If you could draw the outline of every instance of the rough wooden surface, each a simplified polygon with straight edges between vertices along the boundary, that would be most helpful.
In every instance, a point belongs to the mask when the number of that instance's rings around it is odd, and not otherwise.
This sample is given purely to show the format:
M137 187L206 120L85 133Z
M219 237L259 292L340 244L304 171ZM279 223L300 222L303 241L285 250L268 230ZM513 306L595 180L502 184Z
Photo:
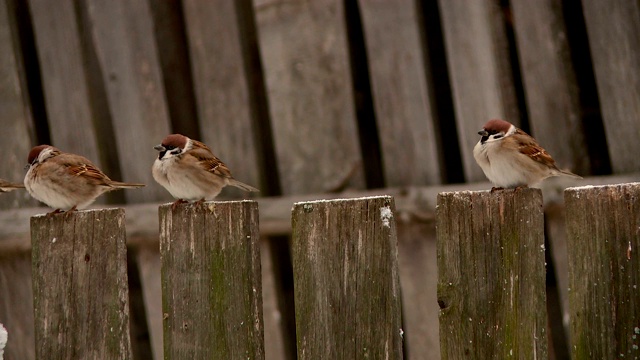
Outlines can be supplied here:
M47 117L50 124L51 142L62 150L83 155L107 172L99 155L97 136L94 125L87 76L84 70L84 60L77 17L73 1L65 0L54 3L46 0L28 0L29 7L32 17L39 62L42 74L42 84L47 110Z
M455 0L439 0L439 4L442 17L443 32L451 82L458 134L466 181L477 181L486 179L481 169L476 163L472 154L473 147L481 139L477 133L485 122L493 118L502 118L518 126L520 121L510 64L504 20L498 0L481 0L477 1Z
M560 168L564 168L583 175L590 174L590 164L582 122L579 94L575 71L572 66L566 27L563 16L562 3L554 0L531 1L523 0L512 0L511 4L525 97L528 105L528 119L532 135L541 141L541 145L553 156Z
M144 305L149 333L151 348L154 359L163 359L163 321L162 302L161 279L161 261L158 246L142 246L137 249L136 256L141 281Z
M398 254L396 228L394 216L395 206L392 197L376 197L357 199L298 203L294 205L292 217L293 230L292 249L295 289L296 327L299 359L403 359L403 331L401 327L401 305L397 258Z
M569 303L571 314L571 339L574 359L610 359L637 358L640 354L640 308L638 300L640 296L640 183L595 187L571 188L566 190L565 195L569 268Z
M108 1L91 0L80 3L86 8L87 23L90 33L89 37L100 73L92 76L101 76L100 80L92 82L92 87L100 87L107 104L105 108L109 115L104 121L111 123L113 135L108 144L101 144L101 150L114 151L121 174L117 180L147 184L143 189L122 192L129 202L159 201L172 199L167 191L154 181L149 169L157 153L152 146L159 144L171 130L157 50L155 43L151 13L147 0L143 0L131 2L126 0Z
M27 155L32 145L34 135L32 117L28 92L26 85L26 75L24 70L18 30L14 17L14 12L13 0L0 0L0 122L2 126L0 133L6 148L3 152L3 159L0 163L0 178L14 182L21 183L24 176L23 168L26 163ZM3 194L0 203L0 209L15 208L28 205L32 206L36 204L23 189L9 193Z
M438 184L442 181L438 151L438 134L434 126L435 114L430 76L425 70L426 52L422 39L416 0L389 1L367 0L359 0L366 45L376 113L376 123L379 130L384 173L386 186L398 186Z
M129 307L126 262L126 247L123 209L104 209L72 213L68 218L64 215L48 216L42 215L31 218L32 248L32 267L34 303L36 356L40 359L92 359L103 358L132 359L129 331Z
M264 67L278 168L283 192L289 194L336 191L345 187L362 188L364 184L363 168L359 144L348 55L343 1L337 0L297 1L274 2L263 0L255 0L260 48Z
M413 214L397 212L398 245L399 253L399 272L402 291L404 340L405 344L405 358L416 360L424 359L435 360L440 359L438 314L439 310L437 299L437 281L438 273L437 268L435 223L434 218L420 218Z
M31 276L31 258L30 253L3 253L0 257L0 299L0 321L8 331L9 335L8 343L4 351L6 360L17 359L32 360L36 358L34 329L32 281Z
M455 359L468 358L474 359L511 358L524 359L547 358L547 322L545 296L544 230L542 206L542 193L536 189L491 191L443 193L439 195L436 214L438 261L438 303L440 307L440 346L443 359Z
M604 124L612 167L614 173L637 171L640 167L637 155L640 151L640 104L638 100L640 96L640 1L619 0L613 1L585 0L582 5L585 19Z
M257 151L254 138L249 97L249 85L245 71L235 1L219 0L211 1L189 0L183 2L185 22L189 43L190 56L202 138L212 149L230 168L235 178L257 187L260 182L259 166L256 155Z
M457 184L423 187L391 188L357 191L329 194L309 194L257 199L260 206L260 232L262 236L277 235L286 235L291 233L291 203L324 199L353 198L372 196L394 196L398 211L422 217L434 218L437 196L441 192L468 190L474 191L490 189L491 183L475 183L471 184ZM34 208L13 209L0 211L0 252L13 251L26 251L31 248L28 221L31 216L52 210L47 208L38 207ZM159 203L124 205L127 214L126 223L128 244L135 246L143 244L158 245L158 218L157 211ZM557 177L546 180L541 184L545 204L563 203L563 191L568 187L575 186L617 184L640 180L640 174L630 174L628 175L589 177L582 179L574 179L566 177Z
M258 226L258 204L253 201L233 202L206 202L200 207L192 205L182 205L173 210L169 204L159 207L160 227L160 249L162 264L163 315L164 323L164 359L194 359L198 358L243 359L264 359L261 272Z

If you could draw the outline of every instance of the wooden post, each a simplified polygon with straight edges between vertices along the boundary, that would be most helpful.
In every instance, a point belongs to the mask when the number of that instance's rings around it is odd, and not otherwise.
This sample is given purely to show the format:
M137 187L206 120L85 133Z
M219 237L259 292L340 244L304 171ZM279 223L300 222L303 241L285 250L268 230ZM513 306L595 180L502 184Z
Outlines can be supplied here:
M32 249L36 358L41 359L92 359L99 358L132 359L129 331L129 314L126 257L125 214L123 209L103 209L77 212L68 215L38 215L31 218Z
M393 216L395 209L393 198L387 196L357 199L295 203L293 211L293 236L292 253L294 273L297 341L299 359L399 359L403 358L399 277L398 277L396 228Z
M438 303L440 307L440 339L442 359L488 359L492 358L547 359L545 287L544 233L542 203L542 195L539 189L510 189L493 192L451 192L439 194L436 213L438 264Z
M162 280L164 331L164 359L203 359L207 358L230 359L264 359L261 272L258 223L258 204L254 201L235 201L231 202L207 202L202 205L190 205L178 206L174 211L170 204L159 206L160 226L160 249L162 264Z
M636 358L640 357L640 253L640 183L593 187L572 188L565 190L566 215L569 269L569 303L571 318L571 334L573 359L611 359Z

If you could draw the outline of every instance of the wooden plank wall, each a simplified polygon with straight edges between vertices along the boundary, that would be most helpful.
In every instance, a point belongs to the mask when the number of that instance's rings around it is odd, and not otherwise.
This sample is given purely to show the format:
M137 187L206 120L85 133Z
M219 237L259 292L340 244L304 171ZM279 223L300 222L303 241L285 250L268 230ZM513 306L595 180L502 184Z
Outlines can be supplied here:
M640 151L640 110L637 100L640 96L640 6L637 2L587 0L561 5L554 1L368 0L277 1L273 0L210 1L178 0L117 1L108 5L98 1L0 0L0 129L7 156L0 164L0 177L19 182L29 147L46 142L90 158L114 179L145 182L148 187L136 192L117 192L101 198L98 203L141 203L169 201L171 196L152 180L149 169L156 154L152 147L170 132L180 132L208 143L239 179L262 189L260 196L330 193L376 186L421 186L447 183L449 174L463 174L467 183L486 180L471 155L480 128L489 118L502 117L533 133L558 161L559 166L584 175L626 174L640 170L634 154ZM404 291L405 350L410 358L438 358L437 308L433 307L435 294L433 219L411 214L398 219L400 278ZM268 359L293 357L291 317L290 259L286 237L265 239L268 245L262 247L264 295L266 335L265 354ZM158 358L162 349L158 248L133 248L141 283L144 302L148 344ZM13 297L0 304L0 321L24 337L19 347L7 348L9 358L34 358L28 344L33 343L32 321L16 321L9 308L23 308L26 300ZM17 280L0 282L0 293L30 294L32 277L24 270L25 252L0 256L0 273ZM0 197L0 209L35 206L25 192L16 192ZM566 269L564 257L559 254L557 270ZM244 194L225 190L224 196L237 197ZM566 270L557 276L566 280Z

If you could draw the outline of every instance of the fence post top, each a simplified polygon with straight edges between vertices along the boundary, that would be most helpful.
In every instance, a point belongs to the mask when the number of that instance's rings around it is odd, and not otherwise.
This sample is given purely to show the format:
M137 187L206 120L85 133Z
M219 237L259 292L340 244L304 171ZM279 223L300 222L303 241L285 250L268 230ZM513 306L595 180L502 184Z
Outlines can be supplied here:
M444 197L463 198L467 198L473 196L490 196L499 197L510 196L514 196L518 194L542 194L542 190L540 188L529 187L525 188L518 188L502 189L491 192L491 190L480 190L476 191L468 190L445 192L439 192L438 195L439 198Z
M614 184L600 185L590 185L566 188L565 191L566 194L571 194L584 192L603 191L613 190L614 189L619 190L623 188L635 188L640 187L640 182L633 182L631 183Z
M64 218L65 216L69 216L69 219L80 216L80 217L100 213L112 213L107 215L113 216L124 215L124 208L101 208L99 209L76 210L69 214L66 212L64 212L57 214L48 215L48 213L37 214L32 216L31 219L36 220L36 219L47 218L55 219L59 217L60 218Z
M253 204L258 205L258 201L252 200L242 199L244 200L220 200L206 201L202 203L202 208L211 210L217 206L224 206L222 205L229 206L240 205L244 204L253 205ZM190 203L181 204L176 207L178 210L180 207L193 208L195 209L194 202L188 202ZM166 203L159 205L159 209L170 208L173 206L173 203Z
M386 203L390 204L393 200L393 196L387 195L383 195L381 196L377 196L363 197L353 198L331 199L323 199L307 201L297 202L294 203L294 207L314 205L315 204L331 204L352 202L365 201L382 200Z

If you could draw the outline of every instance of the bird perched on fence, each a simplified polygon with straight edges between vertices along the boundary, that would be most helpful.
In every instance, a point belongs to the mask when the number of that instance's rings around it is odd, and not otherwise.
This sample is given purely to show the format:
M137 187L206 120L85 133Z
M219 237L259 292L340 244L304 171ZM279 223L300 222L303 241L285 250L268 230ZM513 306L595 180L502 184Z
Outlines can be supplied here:
M486 176L496 186L492 190L503 188L520 187L525 187L553 176L566 176L577 178L581 177L568 171L559 169L556 165L554 159L536 141L533 137L506 121L494 119L487 122L478 134L482 137L475 146L473 152L476 161Z
M24 180L24 185L31 196L55 209L51 214L59 213L65 210L69 213L77 209L82 209L94 202L97 197L108 191L127 188L137 188L145 186L144 184L117 182L112 180L86 158L79 155L63 152L55 147L48 145L40 145L31 149L28 158L28 170Z
M212 153L211 149L203 143L180 134L170 134L161 143L153 148L160 152L152 167L152 173L155 180L166 189L177 200L172 206L189 201L201 201L213 199L220 193L223 187L229 185L251 192L259 190L233 178L230 171L224 163Z
M17 189L25 188L24 184L12 183L2 179L0 179L0 193L4 193L13 191Z

